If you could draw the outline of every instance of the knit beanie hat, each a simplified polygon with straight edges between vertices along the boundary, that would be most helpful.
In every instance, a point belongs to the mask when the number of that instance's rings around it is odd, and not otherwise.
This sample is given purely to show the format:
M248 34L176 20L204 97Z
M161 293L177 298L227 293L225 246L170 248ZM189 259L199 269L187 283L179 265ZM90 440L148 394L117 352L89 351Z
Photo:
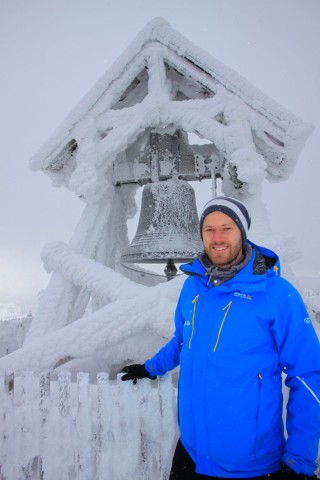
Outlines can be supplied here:
M202 239L202 229L204 220L207 215L213 212L218 211L223 213L230 217L237 225L241 231L243 243L244 244L246 240L248 231L250 227L251 223L251 219L246 207L242 202L233 198L229 197L216 197L205 204L200 219L200 233Z

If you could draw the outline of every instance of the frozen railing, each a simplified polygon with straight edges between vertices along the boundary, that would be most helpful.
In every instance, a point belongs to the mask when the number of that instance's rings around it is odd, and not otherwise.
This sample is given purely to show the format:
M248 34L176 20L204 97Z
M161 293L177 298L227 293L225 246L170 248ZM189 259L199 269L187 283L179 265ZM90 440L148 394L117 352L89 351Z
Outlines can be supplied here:
M36 375L31 372L20 372L9 378L0 375L0 480L7 480L102 480L106 479L119 480L163 480L168 478L172 454L178 434L176 419L176 389L169 374L155 381L143 379L135 386L130 382L122 382L119 377L111 381L105 373L98 373L95 384L89 383L89 373L78 373L76 380L72 381L71 374L62 372L53 380L48 372Z

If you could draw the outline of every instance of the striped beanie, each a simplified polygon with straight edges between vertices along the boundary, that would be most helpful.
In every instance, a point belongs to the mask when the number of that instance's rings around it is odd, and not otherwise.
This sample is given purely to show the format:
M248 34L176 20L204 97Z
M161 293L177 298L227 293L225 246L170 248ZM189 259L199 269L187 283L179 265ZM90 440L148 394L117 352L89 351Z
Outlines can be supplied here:
M213 212L218 211L223 213L230 217L237 225L241 231L243 243L245 243L247 236L251 223L251 219L246 207L242 202L233 198L229 197L216 197L205 204L200 219L200 233L202 239L202 229L204 220L207 215Z

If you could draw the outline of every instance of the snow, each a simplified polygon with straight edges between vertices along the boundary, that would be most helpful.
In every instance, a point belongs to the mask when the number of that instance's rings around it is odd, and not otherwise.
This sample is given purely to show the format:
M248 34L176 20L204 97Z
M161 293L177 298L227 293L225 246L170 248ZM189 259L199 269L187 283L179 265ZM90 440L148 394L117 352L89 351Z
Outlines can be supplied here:
M127 49L93 87L31 161L32 170L41 170L50 175L56 185L63 184L87 202L97 202L105 192L105 177L118 154L137 141L147 128L162 129L172 124L188 132L194 133L213 142L219 150L229 149L228 156L239 147L230 140L230 128L224 129L216 118L221 114L228 125L235 118L237 123L231 127L232 135L241 141L245 122L249 123L258 139L269 146L264 152L267 164L265 168L271 177L286 178L293 170L299 153L312 128L262 93L235 72L210 56L177 32L164 19L154 19L142 31ZM58 171L49 167L55 157L74 137L77 141L78 147L76 165L73 163ZM188 79L192 94L187 100L177 100L178 91L172 68ZM252 137L249 142L242 140L242 147L253 147ZM137 78L142 84L136 93L134 83ZM147 66L148 72L147 81L142 78ZM132 90L137 96L129 101ZM270 159L268 150L276 152ZM184 95L190 93L184 86Z
M65 326L56 323L48 324L43 322L46 312L41 310L41 322L37 323L37 316L33 321L24 344L22 348L0 359L0 368L8 372L20 370L22 364L24 369L38 372L46 370L52 370L65 359L74 359L63 366L69 370L90 369L92 365L99 369L92 372L96 374L102 368L110 373L114 364L120 365L129 361L141 361L165 343L173 333L173 324L172 320L177 299L182 281L182 276L155 287L146 287L130 281L119 274L97 263L80 257L67 246L54 244L51 251L52 261L54 263L54 252L63 251L61 267L66 275L78 282L90 287L97 294L103 295L108 304L95 312L86 314L81 318ZM86 278L82 278L83 262L86 263ZM50 311L51 304L46 303Z
M289 264L296 256L295 241L270 234L268 214L261 198L261 184L266 179L285 179L292 172L300 151L312 128L252 86L244 79L183 37L161 18L151 21L100 80L93 87L31 161L31 168L48 174L54 185L66 187L84 202L84 210L69 244L54 241L43 248L41 257L47 272L53 272L48 287L40 299L38 309L26 334L24 343L0 359L0 371L9 374L20 370L62 372L88 372L92 382L101 370L114 376L125 363L142 362L165 344L172 334L174 311L184 276L178 276L169 282L156 283L148 280L150 272L129 272L121 262L121 254L129 245L127 222L137 210L135 196L138 186L129 184L114 188L115 163L128 163L135 179L153 178L152 169L131 160L143 151L150 131L162 134L176 128L205 140L225 155L226 162L217 165L223 178L221 190L224 194L241 197L254 217L249 239L278 251L284 266L284 274L294 282ZM306 300L312 312L316 329L319 334L319 296L308 293ZM198 180L205 174L205 154L199 155ZM162 165L162 173L171 170L169 156ZM175 71L184 77L184 84L180 87ZM174 177L169 182L181 182ZM134 86L136 78L141 82Z
M1 304L0 307L0 319L6 319L15 318L21 315L21 310L20 306L16 305L12 303L8 303L6 304Z
M51 381L47 373L36 376L29 372L22 372L14 377L14 397L0 384L3 415L0 420L2 433L0 457L2 478L7 479L27 478L37 480L41 478L50 479L56 478L68 480L74 479L83 480L110 478L117 480L125 479L164 480L168 477L172 454L178 435L176 416L176 391L169 375L153 382L145 379L139 382L139 386L133 386L131 382L122 382L119 375L116 380L110 380L106 373L100 373L97 377L95 385L90 384L88 373L78 373L75 380L71 382L71 373L61 372L56 381Z
M3 315L3 310L0 316L0 330L1 334L0 349L0 357L3 357L14 351L22 347L24 341L32 319L32 315L24 316L18 316L13 314L13 306L9 306L12 307L9 309L10 315Z
M137 211L135 196L139 185L120 182L120 186L115 188L116 174L123 179L130 170L134 181L159 181L158 175L169 172L173 178L165 181L178 187L179 183L171 156L164 154L159 160L159 170L155 173L153 164L141 163L151 132L172 135L177 130L198 141L191 146L199 152L193 179L200 180L207 173L205 160L209 160L222 178L220 188L223 194L234 196L246 202L254 220L249 234L251 240L276 250L280 255L286 276L295 282L289 263L297 257L294 240L271 234L267 210L261 199L261 186L264 179L274 178L285 179L293 169L301 147L313 128L273 101L232 70L222 64L174 30L164 19L156 18L147 25L118 59L98 81L31 161L31 168L48 174L55 185L64 185L84 201L84 210L69 244L54 242L44 247L41 256L44 266L52 275L48 286L42 296L22 347L0 359L0 369L13 371L22 367L35 371L54 370L58 364L75 371L80 368L97 373L99 366L110 373L116 365L131 361L142 361L166 342L172 332L172 318L182 281L181 276L165 284L150 271L124 265L120 258L129 246L127 223ZM312 311L317 310L312 299Z

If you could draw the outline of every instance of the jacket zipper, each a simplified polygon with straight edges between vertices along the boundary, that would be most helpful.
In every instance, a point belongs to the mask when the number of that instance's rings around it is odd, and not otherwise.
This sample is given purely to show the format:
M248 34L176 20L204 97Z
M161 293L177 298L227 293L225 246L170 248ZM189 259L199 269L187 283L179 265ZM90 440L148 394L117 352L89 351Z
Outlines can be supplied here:
M191 346L192 340L194 333L194 323L195 319L196 305L198 300L200 296L200 294L198 294L192 301L193 305L192 320L192 329L190 337L188 344L188 347L190 350Z
M225 313L221 323L220 326L218 333L216 342L214 346L213 350L215 353L220 339L221 334L225 321L230 309L232 304L232 299L222 310L224 311L225 309Z

